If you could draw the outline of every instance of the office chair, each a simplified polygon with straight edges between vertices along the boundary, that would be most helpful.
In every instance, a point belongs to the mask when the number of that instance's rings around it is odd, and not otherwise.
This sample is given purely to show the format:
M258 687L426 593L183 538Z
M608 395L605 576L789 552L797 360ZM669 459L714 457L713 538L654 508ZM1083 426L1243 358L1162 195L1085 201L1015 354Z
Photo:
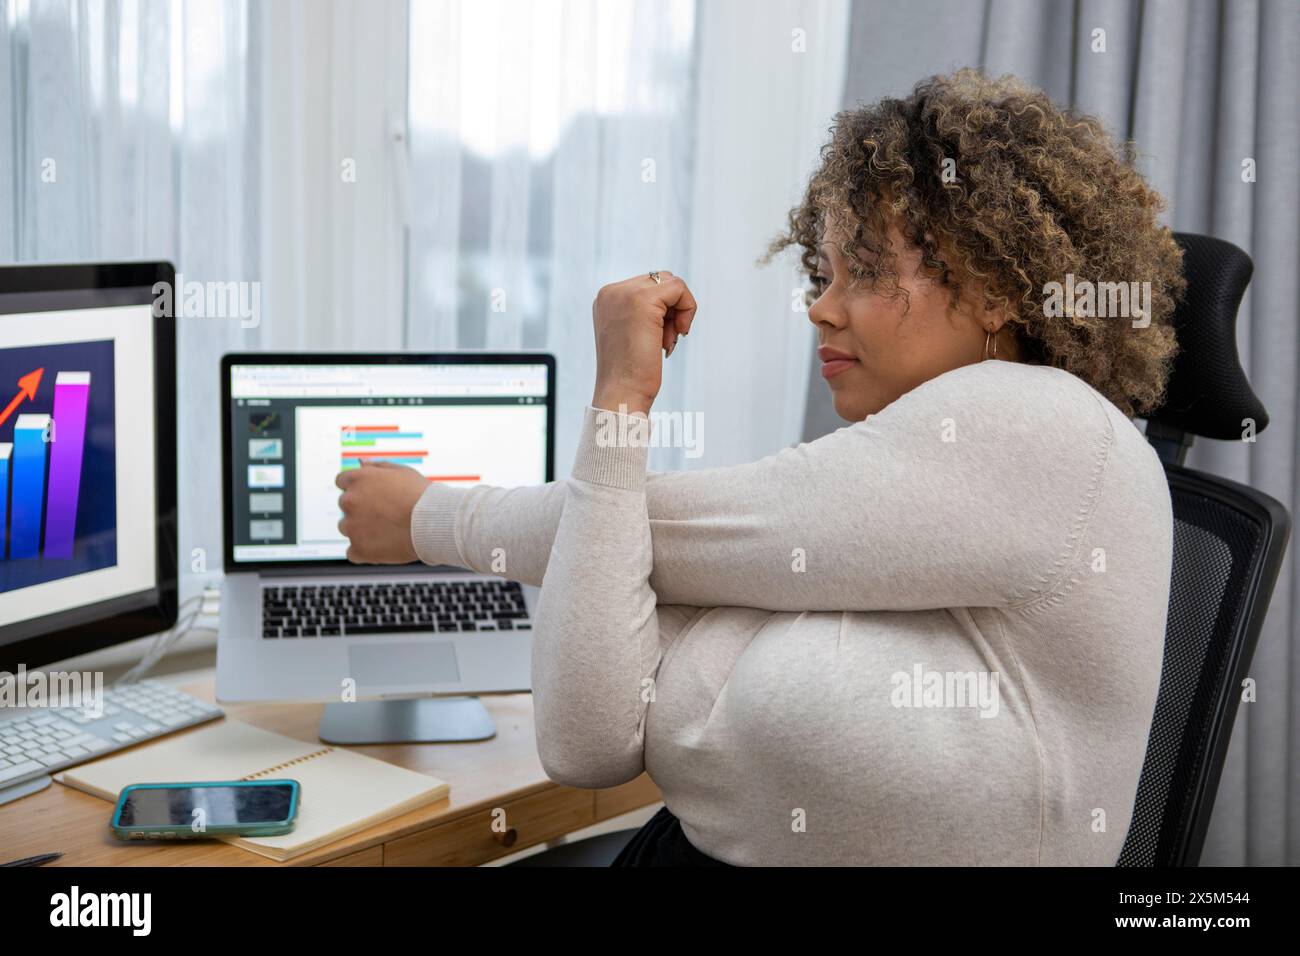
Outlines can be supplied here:
M1180 347L1163 406L1148 417L1146 436L1163 460L1170 487L1175 527L1171 590L1161 682L1131 823L1118 866L1195 866L1199 861L1241 693L1284 556L1290 529L1290 516L1281 503L1251 487L1182 467L1193 436L1240 441L1251 421L1257 434L1267 426L1269 415L1245 378L1236 349L1236 312L1254 269L1250 257L1235 245L1212 237L1179 233L1174 235L1183 249L1187 292L1173 319Z
M1244 681L1284 556L1291 522L1285 507L1269 496L1241 484L1182 467L1194 436L1241 441L1248 419L1258 434L1268 425L1268 414L1245 377L1236 348L1236 312L1254 268L1249 256L1235 245L1211 237L1179 233L1174 235L1184 251L1185 296L1172 318L1180 346L1163 406L1148 417L1146 435L1165 465L1174 517L1173 567L1161 681L1131 824L1117 864L1121 866L1194 866L1199 860ZM526 866L607 866L636 831L623 830L560 846L512 864Z

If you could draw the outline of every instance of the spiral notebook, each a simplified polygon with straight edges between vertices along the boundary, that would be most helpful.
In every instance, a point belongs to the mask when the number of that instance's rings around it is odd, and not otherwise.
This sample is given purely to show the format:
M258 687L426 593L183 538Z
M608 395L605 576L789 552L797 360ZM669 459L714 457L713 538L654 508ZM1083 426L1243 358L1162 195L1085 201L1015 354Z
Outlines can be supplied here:
M299 812L294 830L284 835L261 837L221 837L224 841L278 861L290 859L378 823L447 797L450 786L442 780L352 752L322 744L302 742L227 718L193 731L63 771L54 778L64 784L113 802L125 786L138 783L187 782L247 779L284 778L299 780L301 791Z

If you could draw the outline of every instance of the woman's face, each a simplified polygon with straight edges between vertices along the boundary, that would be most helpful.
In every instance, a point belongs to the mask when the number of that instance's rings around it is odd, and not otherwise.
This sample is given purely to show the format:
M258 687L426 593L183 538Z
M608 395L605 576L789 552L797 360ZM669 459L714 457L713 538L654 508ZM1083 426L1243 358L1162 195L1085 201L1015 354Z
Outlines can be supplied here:
M1001 319L966 305L953 311L949 289L919 273L921 250L905 244L896 230L889 238L897 255L898 285L910 295L910 307L905 299L878 294L869 289L849 290L847 264L837 248L837 236L828 232L821 246L817 274L822 292L809 310L809 318L818 331L821 372L831 391L836 412L847 421L860 421L882 409L913 388L945 372L983 359L987 327L1001 327ZM998 340L998 358L1015 358L1007 346L1005 334Z

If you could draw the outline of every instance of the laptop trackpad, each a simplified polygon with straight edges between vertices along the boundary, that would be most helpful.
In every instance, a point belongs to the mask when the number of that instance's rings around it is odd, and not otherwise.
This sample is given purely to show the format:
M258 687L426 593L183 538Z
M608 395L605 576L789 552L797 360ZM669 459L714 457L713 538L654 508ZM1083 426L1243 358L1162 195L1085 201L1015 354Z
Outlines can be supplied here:
M379 685L403 685L459 682L460 678L454 644L450 642L397 643L353 646L349 648L350 670L359 687Z

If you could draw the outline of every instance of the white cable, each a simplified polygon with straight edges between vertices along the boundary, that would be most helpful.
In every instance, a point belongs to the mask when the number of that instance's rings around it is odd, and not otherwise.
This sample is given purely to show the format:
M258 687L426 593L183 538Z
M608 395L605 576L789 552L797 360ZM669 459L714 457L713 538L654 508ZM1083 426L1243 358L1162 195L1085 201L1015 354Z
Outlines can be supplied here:
M183 602L178 609L177 622L169 630L159 633L141 659L115 682L114 686L122 686L137 682L182 638L192 633L214 630L209 627L194 628L193 624L204 615L203 602L206 596L201 594L190 598ZM187 611L190 606L196 606L193 611Z
M121 683L133 683L138 680L160 660L174 644L181 635L188 633L197 618L193 613L180 620L168 631L161 634L137 664L123 676Z

